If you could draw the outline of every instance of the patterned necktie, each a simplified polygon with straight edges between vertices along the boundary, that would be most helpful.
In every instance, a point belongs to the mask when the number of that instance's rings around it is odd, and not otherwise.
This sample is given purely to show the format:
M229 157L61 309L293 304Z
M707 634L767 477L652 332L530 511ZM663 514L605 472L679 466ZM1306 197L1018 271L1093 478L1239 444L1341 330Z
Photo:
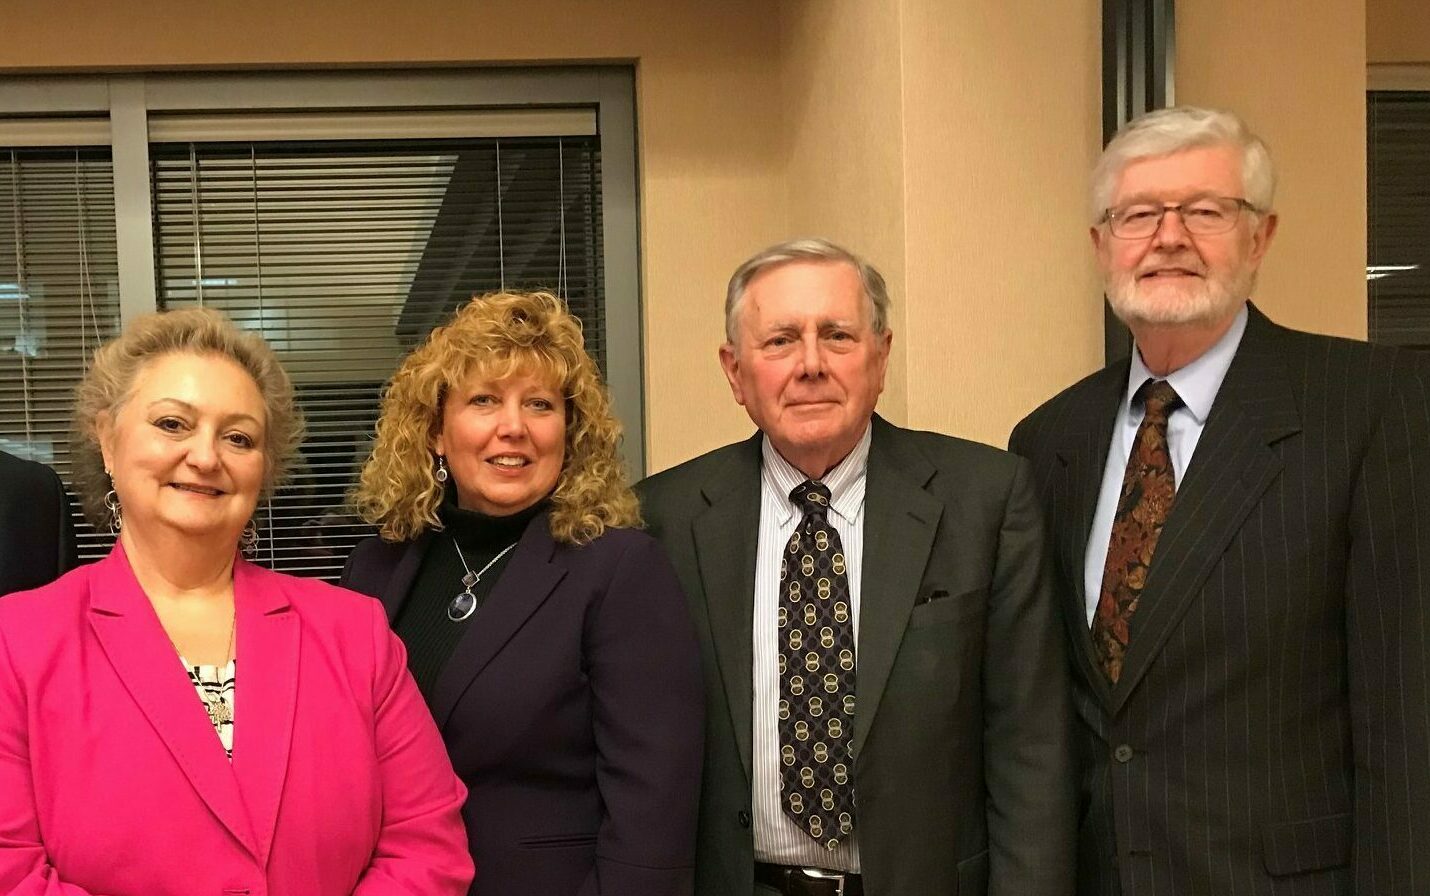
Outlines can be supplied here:
M855 697L855 644L850 590L841 538L827 518L831 491L821 482L804 481L791 492L791 501L803 510L803 518L788 543L780 565L779 648L780 697L779 712L783 811L806 833L832 851L854 830L854 799L849 748Z
M1168 445L1167 431L1169 415L1182 403L1169 382L1148 380L1138 390L1134 399L1141 401L1145 409L1127 464L1115 514L1099 599L1091 632L1101 667L1113 685L1118 682L1130 637L1130 622L1137 609L1155 548L1175 498L1175 475Z

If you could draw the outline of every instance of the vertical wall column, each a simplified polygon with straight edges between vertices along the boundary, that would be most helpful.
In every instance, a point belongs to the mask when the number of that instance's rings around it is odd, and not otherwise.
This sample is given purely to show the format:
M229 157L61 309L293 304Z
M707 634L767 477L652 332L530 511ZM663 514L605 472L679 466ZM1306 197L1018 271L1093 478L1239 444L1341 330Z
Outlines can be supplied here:
M1103 144L1107 143L1124 124L1139 115L1174 104L1175 21L1174 12L1175 0L1103 0L1102 97ZM1104 301L1104 355L1109 363L1128 356L1131 346L1130 333Z

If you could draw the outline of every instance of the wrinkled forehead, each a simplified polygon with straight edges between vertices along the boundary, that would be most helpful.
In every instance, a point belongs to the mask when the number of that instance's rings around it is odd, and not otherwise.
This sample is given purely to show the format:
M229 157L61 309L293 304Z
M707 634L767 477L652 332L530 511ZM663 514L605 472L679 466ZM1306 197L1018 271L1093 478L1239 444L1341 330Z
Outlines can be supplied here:
M765 270L752 279L745 292L740 310L743 324L756 332L811 325L821 327L834 325L852 328L872 326L872 302L867 298L857 267L840 260L795 260Z

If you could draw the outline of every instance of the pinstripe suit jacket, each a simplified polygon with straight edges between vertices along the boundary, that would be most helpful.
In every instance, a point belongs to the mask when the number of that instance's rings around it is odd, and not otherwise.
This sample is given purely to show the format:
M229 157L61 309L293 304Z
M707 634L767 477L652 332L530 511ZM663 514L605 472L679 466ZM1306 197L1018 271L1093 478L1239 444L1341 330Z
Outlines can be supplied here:
M1212 409L1154 556L1119 683L1111 688L1097 667L1084 611L1084 555L1117 410L1127 384L1127 361L1102 370L1055 396L1016 427L1010 448L1030 459L1053 539L1057 578L1071 644L1082 796L1079 854L1079 894L1146 896L1186 894L1411 896L1430 892L1430 365L1413 353L1288 330L1271 323L1253 307L1244 336Z

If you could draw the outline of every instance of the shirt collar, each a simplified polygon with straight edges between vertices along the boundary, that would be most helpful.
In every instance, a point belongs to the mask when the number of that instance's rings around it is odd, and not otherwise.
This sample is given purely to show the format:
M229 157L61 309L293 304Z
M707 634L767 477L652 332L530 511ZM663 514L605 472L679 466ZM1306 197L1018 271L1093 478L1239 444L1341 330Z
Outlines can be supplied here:
M1205 425L1213 403L1233 359L1245 330L1248 317L1247 307L1243 305L1228 329L1214 345L1195 360L1173 372L1165 378L1173 387L1185 407L1200 425ZM1124 397L1124 407L1129 407L1134 394L1147 379L1160 379L1147 369L1135 345L1132 350L1127 392Z
M868 457L873 426L867 426L862 437L849 454L820 479L831 491L831 509L846 523L852 523L858 515L864 501ZM786 525L798 510L789 497L790 492L808 478L779 454L766 435L762 440L762 477L765 486L780 496L778 504L781 526Z

